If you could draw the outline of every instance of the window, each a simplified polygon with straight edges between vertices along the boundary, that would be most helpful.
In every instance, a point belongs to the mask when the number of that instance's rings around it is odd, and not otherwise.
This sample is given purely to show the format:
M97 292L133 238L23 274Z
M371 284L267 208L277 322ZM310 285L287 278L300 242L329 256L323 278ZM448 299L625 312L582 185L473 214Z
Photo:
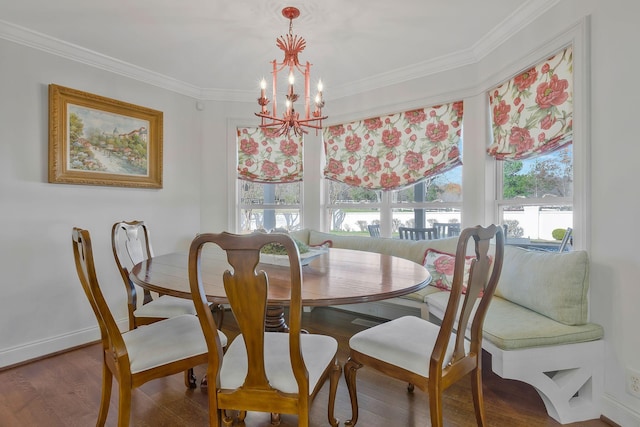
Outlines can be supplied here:
M301 213L302 187L300 182L275 184L271 183L262 183L238 180L238 194L240 195L238 224L242 233L262 229L269 231L279 228L291 231L301 228Z
M458 166L453 169L422 181L405 189L393 191L391 195L392 223L392 231L394 236L397 232L397 228L401 226L422 228L432 227L434 223L461 223L462 195L462 166Z
M328 181L327 209L330 220L329 230L333 231L369 233L366 226L379 223L382 236L394 235L400 226L426 227L428 222L459 222L462 199L461 184L461 147L460 140L462 132L463 101L452 102L329 127L323 131L326 158L324 174Z
M301 227L303 155L302 150L302 137L277 136L271 129L238 127L237 132L237 173L238 217L236 223L240 232L249 232L259 229L271 230L280 228L292 231Z
M327 205L329 222L328 226L329 232L338 232L368 234L367 225L376 224L380 224L380 211L382 206L382 200L383 192L379 190L371 190L348 185L340 182L330 180L326 180L327 186L328 201Z
M430 227L434 223L460 223L462 203L461 165L453 169L422 181L410 187L391 191L369 190L334 181L327 180L327 208L329 221L328 228L331 232L368 235L367 225L381 224L383 236L397 237L399 226L414 227Z
M507 239L523 239L519 243L545 244L556 241L559 245L562 235L554 230L565 230L573 225L573 47L569 45L488 92L492 118L493 141L487 152L498 160L497 193L497 206L500 219L507 227Z
M554 237L554 230L573 227L573 153L571 144L553 152L525 160L506 160L498 163L500 191L498 205L501 222L507 225L507 237L511 239L522 239L531 241L554 242L561 239Z

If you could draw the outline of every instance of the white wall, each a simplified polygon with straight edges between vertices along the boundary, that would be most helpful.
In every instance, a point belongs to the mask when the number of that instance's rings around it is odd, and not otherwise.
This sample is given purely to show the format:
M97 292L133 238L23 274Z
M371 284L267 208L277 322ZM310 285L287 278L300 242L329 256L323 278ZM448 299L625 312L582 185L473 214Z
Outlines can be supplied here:
M1 210L0 270L2 274L0 366L78 343L92 335L94 323L74 273L69 229L76 224L93 230L101 279L118 281L108 242L109 225L120 218L143 218L152 225L157 253L184 248L193 232L226 230L231 222L229 214L229 142L234 140L229 123L254 124L255 105L203 100L204 111L195 111L195 100L0 40L0 190ZM640 371L639 301L640 295L636 221L640 216L640 203L635 188L638 182L636 165L640 150L636 135L639 57L638 52L640 4L635 0L564 0L473 66L347 98L331 100L327 89L328 124L456 99L465 98L465 130L464 223L494 222L490 181L477 176L491 177L491 165L483 155L488 131L482 90L502 74L514 73L519 61L535 52L552 53L553 41L590 15L589 99L582 99L577 108L588 108L583 116L591 119L576 131L590 141L587 198L583 201L588 209L580 244L589 251L591 262L591 320L604 325L607 357L603 414L623 426L640 426L640 400L625 392L624 372L627 367ZM46 84L55 83L161 110L165 112L165 188L161 190L136 190L47 184L47 121ZM320 228L320 167L305 167L306 226ZM314 135L305 142L306 160L319 159L323 150ZM115 290L108 299L124 311L123 291Z
M640 265L637 246L638 236L637 226L640 215L640 200L636 189L640 180L637 167L640 150L636 123L638 119L637 101L640 97L640 91L635 83L640 62L638 52L640 4L631 0L626 1L595 2L592 19L591 102L591 226L590 230L591 282L591 318L604 326L608 348L605 382L606 400L605 414L629 412L628 418L617 418L621 425L640 426L640 400L625 392L624 368L631 367L640 373L640 332L638 328L640 321ZM611 224L619 224L618 231L611 230ZM617 213L612 215L613 207Z
M77 226L88 229L92 234L99 278L105 284L111 282L107 296L118 320L126 317L125 289L115 267L109 241L111 225L118 220L143 219L150 225L156 254L186 248L190 237L200 230L200 118L195 113L195 101L184 96L0 39L0 224L0 288L0 367L97 339L96 322L76 276L71 245L71 228ZM164 188L157 190L54 184L47 183L48 159L48 86L50 82L158 110L164 111Z

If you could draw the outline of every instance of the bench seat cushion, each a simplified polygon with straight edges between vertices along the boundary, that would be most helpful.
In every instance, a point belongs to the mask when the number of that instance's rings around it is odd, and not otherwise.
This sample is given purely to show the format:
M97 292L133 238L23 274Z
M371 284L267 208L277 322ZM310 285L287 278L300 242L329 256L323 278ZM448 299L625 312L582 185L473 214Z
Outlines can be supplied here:
M602 326L591 323L585 323L581 325L566 325L499 297L494 296L489 307L484 323L483 332L483 337L501 349L508 350L584 342L602 338L604 333ZM429 308L429 312L442 320L450 292L438 292L427 296L426 301Z
M443 292L442 290L432 285L429 285L417 291L400 297L401 298L412 300L422 303L425 303L428 296L434 293Z

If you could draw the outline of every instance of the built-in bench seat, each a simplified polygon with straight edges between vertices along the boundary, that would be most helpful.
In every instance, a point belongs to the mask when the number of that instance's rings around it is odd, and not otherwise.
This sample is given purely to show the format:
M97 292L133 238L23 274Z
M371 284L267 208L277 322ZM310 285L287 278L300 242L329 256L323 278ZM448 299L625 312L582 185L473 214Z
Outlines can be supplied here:
M491 314L487 313L483 328L483 338L503 350L515 350L525 348L577 343L602 339L603 331L602 326L592 323L587 323L579 325L566 325L499 297L493 297L490 307ZM447 292L437 292L426 297L430 313L439 319L443 318L448 300Z
M506 246L503 267L497 290L486 315L483 330L483 348L491 354L492 370L504 378L520 380L535 387L542 399L550 416L564 424L600 417L600 402L603 390L604 350L602 326L588 322L588 296L589 278L588 257L586 251L574 251L561 253L535 252L512 246ZM302 230L294 233L295 237L311 246L330 242L332 247L360 250L394 255L422 264L427 248L454 254L458 238L417 241L356 236L342 236L310 230ZM419 308L421 317L435 321L442 319L448 300L449 292L430 285L419 291L401 298L394 298L388 303Z

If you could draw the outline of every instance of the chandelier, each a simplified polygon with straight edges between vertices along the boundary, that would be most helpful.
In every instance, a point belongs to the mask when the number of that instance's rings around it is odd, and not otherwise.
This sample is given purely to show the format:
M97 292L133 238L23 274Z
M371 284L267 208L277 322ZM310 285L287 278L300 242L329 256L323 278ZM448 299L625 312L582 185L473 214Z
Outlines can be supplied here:
M301 65L298 59L298 54L307 46L304 38L292 34L292 20L300 16L300 10L294 7L285 7L282 11L282 15L289 20L289 33L285 36L281 36L276 40L276 44L284 53L284 60L279 63L275 60L272 61L273 68L272 73L272 112L266 110L270 100L266 98L267 84L264 77L260 83L261 91L257 102L261 107L260 113L255 113L256 116L261 117L261 128L270 128L275 136L290 135L292 130L298 137L309 132L304 128L310 128L318 130L322 128L322 120L328 117L321 114L324 103L322 92L323 88L321 80L318 82L313 111L311 111L310 86L310 70L311 64L307 61L305 65ZM277 112L277 95L278 73L288 68L288 75L285 108L284 112L280 118ZM295 102L299 99L299 95L295 92L295 76L298 72L304 76L304 108L303 117L295 108Z

